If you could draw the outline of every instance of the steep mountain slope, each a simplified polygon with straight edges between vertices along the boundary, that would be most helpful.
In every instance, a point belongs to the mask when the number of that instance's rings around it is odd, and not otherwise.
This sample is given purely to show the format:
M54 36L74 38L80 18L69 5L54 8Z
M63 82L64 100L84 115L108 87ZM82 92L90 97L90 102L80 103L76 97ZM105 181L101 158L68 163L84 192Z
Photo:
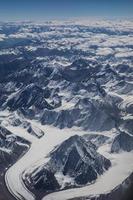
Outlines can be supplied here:
M96 147L93 143L89 142L87 142L81 137L77 135L71 137L58 146L48 155L49 159L49 161L44 165L40 167L37 167L28 173L28 169L25 173L24 171L24 180L28 187L32 187L36 190L40 190L45 193L46 192L54 190L61 188L66 188L73 187L86 184L96 180L97 176L103 174L106 169L107 171L110 166L111 166L111 162L103 156L96 152ZM66 183L62 182L61 181L61 175L65 180L66 178ZM60 178L59 179L58 174L60 174ZM52 185L51 183L52 180Z
M128 134L124 132L122 132L118 134L114 139L113 144L112 142L111 152L115 152L119 153L118 152L123 150L124 151L128 151L128 152L133 150L133 136Z
M2 126L0 124L0 199L3 200L9 199L12 200L14 199L10 194L5 184L4 176L9 167L15 163L28 149L30 145L30 143L24 139L21 138L16 136L12 133Z
M12 194L18 198L30 199L34 200L36 195L39 200L48 192L59 190L56 197L64 200L65 189L76 187L73 191L70 196L75 197L75 190L80 197L80 191L91 194L91 186L94 194L97 194L95 190L106 192L105 190L99 190L100 186L105 187L109 185L110 195L100 196L99 198L113 198L115 193L117 198L121 191L121 184L131 170L132 164L128 167L128 163L131 158L133 147L133 45L132 35L133 33L132 26L133 24L131 20L112 21L105 20L95 21L77 20L79 21L56 22L26 22L8 23L0 22L0 169L6 170L4 168L15 162L22 152L26 151L29 146L27 139L31 142L31 151L29 151L29 157L24 156L25 164L21 163L23 159L17 162L7 172L5 177L7 186ZM109 181L109 177L113 178L112 184L117 183L116 194L112 189L114 188ZM124 162L126 162L126 173L123 168ZM116 171L119 177L115 176ZM64 193L60 191L64 188ZM122 163L121 158L125 159ZM87 191L84 190L86 185Z
M0 126L0 159L1 163L0 161L1 168L3 168L16 160L22 151L26 151L26 150L29 146L29 142L21 138L16 136L5 128L5 127Z

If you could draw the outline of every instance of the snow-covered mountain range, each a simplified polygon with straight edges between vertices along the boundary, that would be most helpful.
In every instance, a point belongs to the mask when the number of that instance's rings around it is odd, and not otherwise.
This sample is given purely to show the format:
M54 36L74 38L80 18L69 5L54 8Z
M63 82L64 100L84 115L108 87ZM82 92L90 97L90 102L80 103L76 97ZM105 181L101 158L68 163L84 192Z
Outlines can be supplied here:
M96 21L88 20L68 21L30 22L0 22L0 166L2 166L0 181L2 188L4 188L3 178L5 177L5 182L8 189L2 189L0 191L3 199L12 199L13 197L20 200L24 199L28 200L41 199L45 200L84 199L118 200L119 193L121 200L127 196L127 200L131 200L131 194L129 199L127 193L132 188L133 156L133 37L132 20L115 21L103 20ZM131 183L126 185L128 179Z

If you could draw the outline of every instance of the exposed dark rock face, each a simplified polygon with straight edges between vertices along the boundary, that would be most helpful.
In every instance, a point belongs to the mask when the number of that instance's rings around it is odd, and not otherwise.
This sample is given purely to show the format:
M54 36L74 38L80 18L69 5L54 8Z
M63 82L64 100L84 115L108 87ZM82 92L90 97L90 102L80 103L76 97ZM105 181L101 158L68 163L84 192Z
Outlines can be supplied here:
M5 60L7 61L5 62L0 63L0 74L1 74L0 78L0 82L2 82L11 81L10 77L12 74L15 75L15 73L22 70L28 66L29 65L29 61L25 59L19 60L21 59L15 59L12 61Z
M4 78L5 84L1 81L0 88L0 93L2 94L0 97L0 104L3 109L8 108L13 111L19 109L25 113L25 117L34 118L40 114L40 119L43 124L52 124L61 128L67 127L71 128L73 126L80 126L87 130L109 130L114 127L121 115L121 110L124 109L119 106L123 100L118 94L117 96L117 90L120 91L120 90L124 91L124 87L129 88L129 92L130 94L131 83L125 81L125 80L119 73L119 69L121 66L115 68L110 65L102 65L94 61L90 61L80 58L72 62L72 64L65 67L58 67L53 68L52 66L39 64L35 66L28 61L30 63L28 67L23 59L21 64L19 60L17 60L18 66L17 70L16 68L16 64L12 64L15 65L14 69L7 67L8 78ZM105 89L105 85L111 81L115 83L116 91L116 95L108 94ZM70 99L74 101L73 108L65 109L61 108L63 100L69 103ZM58 94L65 90L71 92L71 98L67 99L64 95L62 96ZM131 113L132 108L132 104L126 106L126 112ZM45 117L47 112L50 117ZM115 91L112 86L111 91ZM57 113L56 108L60 108ZM53 113L48 111L53 110ZM37 51L43 51L38 49ZM127 67L131 70L129 66ZM33 52L28 53L32 54ZM4 68L0 69L3 70Z
M96 148L98 148L102 145L106 143L109 139L109 137L103 135L93 134L87 134L82 137L87 141L85 142L87 142L91 141L94 145L95 143Z
M43 167L40 171L38 170L33 171L34 177L33 175L31 176L29 181L30 181L30 187L32 187L36 189L37 190L43 190L43 192L46 192L55 190L60 188L60 187L53 173L48 170L44 168ZM28 183L28 182L26 183L27 185Z
M116 152L118 153L120 151L126 151L128 152L133 150L133 136L130 135L124 132L120 132L115 138L112 144L111 151L112 152Z
M0 126L0 200L8 200L6 199L14 200L14 199L8 190L5 184L5 177L4 177L6 170L18 160L22 154L24 154L28 149L30 145L31 144L27 141L21 138L16 136L12 133L2 126Z
M124 130L124 131L129 133L129 134L133 135L133 118L128 117L130 118L120 120L119 125L120 129Z
M53 107L47 103L47 101L45 99L45 95L47 96L43 90L37 86L33 84L32 84L28 86L21 91L18 92L12 97L7 101L6 106L10 108L12 110L14 110L12 111L19 109L17 108L22 108L27 109L31 107L31 106L35 106L35 108L40 109L49 108L47 109L52 109Z
M65 67L59 66L53 68L52 66L40 64L36 65L35 63L26 67L24 61L22 62L24 67L19 67L12 70L7 67L8 77L4 79L5 83L1 82L0 85L0 104L3 109L9 108L12 111L19 109L28 118L32 119L37 117L43 124L51 124L60 128L79 126L86 130L92 130L96 131L109 130L115 127L120 120L121 116L121 112L126 112L131 114L132 110L132 104L127 104L124 108L122 107L123 99L117 94L117 90L121 92L125 90L130 94L132 86L130 82L126 82L124 78L118 72L118 68L110 65L102 65L94 61L89 61L81 58L73 61L72 64ZM68 104L73 102L73 106L67 109L63 108L63 100ZM68 97L61 93L66 91L72 94ZM113 93L108 93L106 89L106 83L112 92ZM109 82L114 86L110 87ZM129 88L129 90L125 89Z
M81 137L76 135L71 137L54 150L50 155L50 160L47 165L48 165L48 169L49 167L55 174L57 171L61 171L64 175L69 175L69 176L74 178L75 182L78 184L85 184L94 180L97 178L97 174L102 174L105 168L107 170L110 166L111 165L110 161L102 156L96 152L95 145L94 145L90 142L86 143L86 141Z
M44 109L44 110L43 114L41 118L41 122L43 125L48 124L49 124L49 125L54 123L57 117L57 112L56 111Z
M45 109L42 116L41 120L42 124L53 124L55 126L60 127L58 128L62 129L66 127L71 128L75 123L75 122L78 118L80 114L80 110L78 109L66 110L62 110L58 112L53 110L49 110Z
M74 109L72 110L63 110L58 114L55 122L54 125L60 127L58 128L62 128L61 129L66 127L71 128L74 124L75 119L77 119L79 115L79 111L78 109Z
M96 180L97 176L103 174L105 170L106 170L111 166L111 162L103 156L96 152L96 146L90 142L86 142L82 137L76 135L71 137L60 145L55 148L49 155L50 159L44 166L38 167L29 174L25 173L24 179L26 183L30 186L30 181L34 188L38 188L43 189L44 193L46 191L47 185L48 184L49 186L50 181L53 180L53 184L55 185L50 187L50 190L54 190L58 188L58 178L54 178L56 177L56 173L60 173L64 176L68 176L72 178L74 181L74 185L70 182L68 187L72 186L83 185L91 182ZM50 179L47 184L47 180L50 175ZM62 185L59 186L62 187Z
M6 127L0 126L0 164L1 168L3 168L9 164L10 164L15 160L16 160L21 153L22 151L26 150L29 146L29 142L28 142L25 140L17 136L16 136L5 128Z
M45 133L34 125L30 120L36 120L43 125L50 125L55 126L61 129L76 127L86 131L99 131L101 135L87 135L82 137L74 136L70 138L61 144L49 154L49 161L42 166L38 166L36 170L26 176L27 185L32 185L33 189L39 190L39 194L44 192L84 185L95 181L99 175L109 168L111 164L109 160L97 153L97 149L108 142L112 145L110 153L125 151L129 152L133 150L133 103L132 99L133 91L133 79L132 54L133 45L129 43L128 37L132 36L131 21L123 21L116 25L113 21L108 25L102 21L91 25L83 25L75 23L56 24L52 22L40 23L35 24L30 22L14 23L6 23L0 22L0 110L5 111L9 110L9 116L0 116L0 124L12 126L23 128L27 133L35 136L41 138ZM28 145L25 141L9 132L6 128L0 127L0 161L2 166L15 160ZM102 131L107 131L112 133L112 129L121 131L115 137L112 144L112 137L109 138L102 135ZM69 178L67 183L65 178ZM117 37L118 44L115 42ZM65 182L63 186L62 180ZM59 178L60 174L62 179Z

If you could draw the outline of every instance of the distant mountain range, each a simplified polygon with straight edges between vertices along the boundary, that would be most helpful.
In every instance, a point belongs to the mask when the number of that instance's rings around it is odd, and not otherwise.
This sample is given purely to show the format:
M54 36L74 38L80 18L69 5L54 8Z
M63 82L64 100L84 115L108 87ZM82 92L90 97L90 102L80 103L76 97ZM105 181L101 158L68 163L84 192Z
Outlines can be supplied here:
M114 186L109 184L107 191L103 190L106 183L101 182L102 189L98 191L85 193L83 199L102 200L117 200L120 194L120 200L128 196L128 189L132 188L132 180L133 164L128 164L129 158L127 161L127 169L119 168L119 165L124 165L119 162L123 154L123 163L133 151L133 52L132 21L125 21L121 22L107 21L95 22L88 24L79 21L74 23L70 22L65 24L56 22L46 23L0 23L0 161L1 172L0 183L4 185L2 181L5 174L6 185L9 191L16 199L37 199L50 200L48 193L57 192L57 198L64 200L67 199L81 199L83 194L75 196L74 189L78 191L82 188L87 187L93 188L105 176L111 173L114 178ZM8 191L2 190L3 200L12 199ZM115 166L118 171L119 181L116 186L116 176L113 172ZM72 191L70 197L60 195L65 191ZM11 177L15 176L14 183Z

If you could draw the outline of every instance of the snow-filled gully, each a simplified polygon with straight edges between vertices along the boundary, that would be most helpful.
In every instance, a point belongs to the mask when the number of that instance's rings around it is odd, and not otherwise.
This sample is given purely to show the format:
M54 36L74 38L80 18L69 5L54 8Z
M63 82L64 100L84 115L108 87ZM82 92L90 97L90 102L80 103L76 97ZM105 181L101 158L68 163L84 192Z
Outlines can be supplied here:
M22 180L22 173L25 169L29 169L33 167L33 165L43 161L46 159L42 159L58 144L59 144L71 136L77 134L82 135L86 133L83 131L72 129L67 129L61 130L57 128L49 126L43 126L34 121L32 121L35 125L42 129L46 134L40 139L35 138L35 137L30 135L22 129L15 127L8 126L7 128L15 134L25 138L31 142L31 146L28 152L12 166L8 169L5 175L5 180L7 187L10 192L16 199L21 200L35 200L35 195L28 190L25 186ZM87 196L97 194L104 193L112 189L116 186L120 184L133 170L133 152L129 153L111 154L109 152L109 145L105 145L99 148L99 152L111 160L113 166L101 176L98 179L95 183L89 186L85 186L81 188L71 189L52 193L44 197L43 200L66 200L75 197L83 196ZM107 134L109 133L105 133L105 135Z

